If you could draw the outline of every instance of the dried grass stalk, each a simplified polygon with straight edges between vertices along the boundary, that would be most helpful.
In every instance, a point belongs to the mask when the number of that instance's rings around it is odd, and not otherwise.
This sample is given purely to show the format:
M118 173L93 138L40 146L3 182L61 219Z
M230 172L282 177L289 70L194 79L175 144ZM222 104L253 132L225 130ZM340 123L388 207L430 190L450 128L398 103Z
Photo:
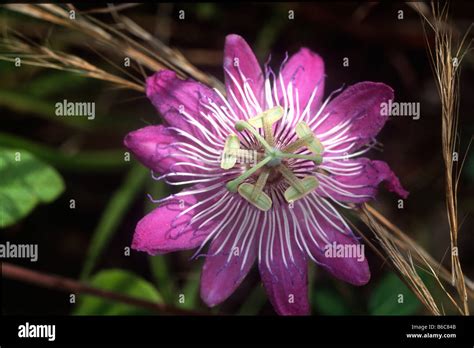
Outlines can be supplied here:
M419 276L417 269L425 272L431 275L436 281L441 289L459 313L463 315L464 311L451 294L444 284L451 284L451 273L432 257L419 245L388 220L379 212L368 204L364 204L360 209L356 209L357 215L370 229L372 236L368 236L362 231L352 224L352 226L365 241L383 260L388 262L399 275L401 279L414 293L431 313L435 315L440 315L445 313L440 312L440 306L423 281ZM467 285L467 292L469 296L474 297L474 288L473 284L469 279L465 278Z
M448 2L441 6L439 2L431 2L431 18L427 17L420 9L419 13L423 16L423 25L429 53L442 107L441 111L442 123L442 152L444 164L445 180L445 195L450 234L450 244L452 284L456 286L463 308L463 314L469 315L468 298L466 284L459 257L458 246L459 223L458 218L458 186L461 167L458 167L458 159L454 157L458 155L458 140L457 135L459 115L459 86L460 66L464 56L470 48L470 43L465 42L471 28L470 26L461 40L457 40L453 26L449 25L448 10ZM428 40L427 28L431 29L434 36L434 44Z
M418 274L409 251L401 252L401 251L391 237L391 235L387 230L371 213L366 206L362 206L362 208L359 212L359 217L370 229L379 245L388 257L388 260L394 268L399 272L401 280L408 286L429 311L434 315L442 315L432 295ZM371 240L367 238L359 231L359 232L366 240Z
M415 241L373 207L366 203L364 207L367 214L370 214L371 218L376 219L380 224L384 226L388 237L398 248L404 252L410 253L417 262L421 264L428 264L430 269L434 269L436 272L436 277L441 279L450 284L452 279L451 272L444 267L437 261ZM474 298L474 283L466 277L465 278L468 295L472 298Z
M3 51L12 53L0 53L0 60L15 62L17 58L21 58L21 64L67 71L77 73L92 78L98 79L112 83L121 88L126 88L138 91L143 93L145 91L144 84L140 81L132 77L131 81L105 71L77 56L63 52L53 50L45 46L37 45L30 43L26 40L23 40L19 37L9 37L3 39L0 43L0 47Z
M177 51L170 48L154 37L130 19L120 14L117 7L109 4L109 10L116 22L115 26L105 23L77 9L71 3L65 6L54 4L6 4L5 8L51 23L72 29L89 37L89 39L84 41L85 44L96 43L107 49L114 54L119 54L123 57L127 57L154 72L167 68L175 71L182 77L189 76L203 83L223 91L222 83L213 77L201 71L188 62L186 58ZM75 20L71 20L69 16L72 9L76 14Z

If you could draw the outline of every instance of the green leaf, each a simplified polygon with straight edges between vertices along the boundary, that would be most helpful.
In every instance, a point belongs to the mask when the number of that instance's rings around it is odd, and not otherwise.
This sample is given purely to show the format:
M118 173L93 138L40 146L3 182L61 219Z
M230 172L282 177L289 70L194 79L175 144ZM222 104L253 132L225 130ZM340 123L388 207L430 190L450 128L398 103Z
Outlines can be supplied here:
M284 29L288 22L280 20L281 16L287 11L280 7L274 7L270 13L263 19L264 21L261 26L261 30L259 31L254 44L256 56L259 57L266 57L270 51L273 45L279 37Z
M14 63L5 61L0 61L0 74L1 72L4 77L7 74L8 74L12 73L15 69ZM3 75L4 73L5 75Z
M345 301L340 295L339 293L333 290L325 289L315 289L314 293L312 298L314 307L320 314L325 315L346 315L350 314Z
M57 95L63 95L66 90L72 90L82 88L86 83L90 89L91 79L84 76L69 72L59 71L49 71L48 73L35 79L24 86L22 92L26 94L41 98L46 96Z
M81 279L88 278L94 267L97 261L107 246L130 206L134 201L135 196L139 193L150 174L147 169L140 165L134 164L126 176L122 184L113 195L105 208L98 224L93 234L87 253L81 274Z
M30 113L46 119L49 121L55 121L60 122L69 126L79 128L83 130L89 129L96 125L85 117L57 117L55 114L55 103L49 102L39 98L19 92L8 90L0 90L0 106L3 107L8 108L13 111L21 114L26 113L26 114Z
M390 273L383 278L378 284L374 290L369 301L369 312L373 315L411 315L417 312L421 304L418 299L408 287L400 280L398 276L393 273Z
M138 276L130 272L117 269L111 269L102 271L98 273L90 279L89 284L93 287L118 293L139 299L147 300L152 302L163 303L161 296L152 284ZM104 298L87 295L81 295L79 302L72 313L75 315L148 315L156 313L130 305Z
M73 171L77 173L98 173L103 174L104 172L120 170L125 167L130 165L124 160L124 150L109 150L81 151L80 153L68 154L61 151L56 148L44 145L40 143L29 140L29 139L6 133L0 132L0 145L9 148L28 150L31 154L40 159L45 161L61 170Z
M190 277L185 284L182 291L185 297L185 302L183 303L178 302L178 306L185 309L190 309L195 308L198 304L199 295L200 281L200 277L196 273L198 272L193 272Z
M169 263L167 258L162 255L157 256L148 256L151 272L154 279L155 284L166 301L167 302L171 302L176 300L176 295L174 291L175 287L173 281L170 276Z
M201 20L208 20L215 16L218 10L216 4L212 3L198 3L196 7L196 16Z
M56 170L36 158L30 153L24 150L0 149L0 228L4 228L13 224L29 214L38 203L49 203L56 199L64 190L64 183L61 177Z

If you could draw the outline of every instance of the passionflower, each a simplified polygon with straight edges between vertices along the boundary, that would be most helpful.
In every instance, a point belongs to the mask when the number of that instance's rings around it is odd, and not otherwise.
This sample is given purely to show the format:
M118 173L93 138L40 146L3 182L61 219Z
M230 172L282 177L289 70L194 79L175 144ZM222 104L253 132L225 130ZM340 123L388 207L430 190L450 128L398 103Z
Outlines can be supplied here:
M151 169L155 178L177 186L184 185L184 190L154 202L160 205L137 223L132 245L134 249L154 255L188 249L197 249L194 255L205 257L200 286L201 297L207 305L214 306L226 300L240 284L253 265L257 263L265 290L276 312L282 315L304 315L310 312L308 297L308 262L313 261L335 277L354 285L366 284L370 277L367 260L350 253L327 253L328 248L336 246L361 246L339 211L374 198L379 184L405 198L408 194L385 162L360 157L373 147L375 137L388 119L380 114L381 104L394 99L393 89L383 83L361 82L334 93L323 101L325 76L323 59L305 47L283 62L277 76L267 64L263 72L249 45L239 35L230 35L226 37L224 52L225 94L190 79L182 80L172 71L162 70L147 79L146 94L163 118L163 125L148 126L130 133L125 138L124 143L144 165Z

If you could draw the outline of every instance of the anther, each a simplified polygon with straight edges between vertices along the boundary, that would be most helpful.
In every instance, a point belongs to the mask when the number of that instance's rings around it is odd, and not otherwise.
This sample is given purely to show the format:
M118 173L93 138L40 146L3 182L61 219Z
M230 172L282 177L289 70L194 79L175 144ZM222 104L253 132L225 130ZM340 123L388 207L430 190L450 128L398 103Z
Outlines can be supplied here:
M239 186L238 191L240 195L253 205L259 209L263 211L268 211L272 206L272 202L270 198L263 190L264 187L269 176L269 168L264 168L259 176L255 185L248 183L243 183Z
M257 128L264 128L264 136L266 140L270 146L275 146L272 128L273 124L280 120L284 113L284 109L280 106L276 106L261 113L254 117L249 119L248 122L251 125Z
M320 159L315 163L319 164L322 163L322 153L324 152L324 148L322 144L319 140L313 133L309 126L303 121L301 121L295 126L295 131L299 139L285 147L282 151L287 153L291 153L296 151L300 149L301 147L305 146L316 156Z
M289 202L297 200L305 196L310 193L314 190L319 186L319 181L313 176L307 176L300 180L290 169L283 165L277 167L278 170L283 176L290 185L284 194L285 199Z
M234 134L230 134L227 138L225 143L224 148L222 155L220 166L223 169L231 169L235 165L237 161L238 151L240 148L240 142L238 137Z

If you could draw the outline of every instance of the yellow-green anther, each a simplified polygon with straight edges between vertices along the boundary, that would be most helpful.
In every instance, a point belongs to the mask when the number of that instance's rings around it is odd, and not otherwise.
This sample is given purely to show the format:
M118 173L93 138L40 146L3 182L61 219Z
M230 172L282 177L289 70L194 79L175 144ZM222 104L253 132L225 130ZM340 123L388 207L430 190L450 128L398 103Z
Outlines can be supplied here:
M276 106L261 113L252 118L248 119L248 123L254 127L259 128L264 128L265 124L265 121L271 125L278 121L282 117L284 113L284 109L280 106Z
M264 117L263 121L264 125L264 137L269 145L272 147L276 146L275 145L272 127L272 124L267 117Z
M283 115L284 111L281 106L276 106L261 113L254 117L249 119L248 123L254 127L259 128L264 128L264 136L268 144L273 147L275 145L274 140L272 125L280 119Z
M254 206L263 211L268 211L272 206L272 202L270 198L267 194L262 191L258 192L258 193L254 198L255 186L248 183L242 183L238 189L239 194Z
M272 206L272 202L269 196L263 191L270 172L268 168L263 168L259 176L255 185L244 183L239 186L238 191L240 195L253 205L259 209L265 211L269 210Z
M288 187L284 194L284 196L287 202L293 202L304 197L305 196L310 193L319 186L319 181L313 176L308 176L299 181L301 185L304 189L301 191L293 186Z
M246 130L250 132L259 142L267 151L273 151L273 149L267 142L259 133L256 129L251 126L248 122L241 120L240 120L235 123L235 127L237 131L242 132L240 131Z
M310 135L303 138L298 139L288 145L281 150L282 152L291 153L292 153L300 149L301 147L306 146L306 143L311 140L312 136Z
M324 148L322 144L313 133L309 126L303 121L301 121L296 125L295 130L296 133L300 139L305 139L305 144L311 152L318 155L322 154L324 152Z
M230 181L226 184L227 189L232 192L237 192L238 188L239 185L245 180L252 175L259 169L266 165L272 158L273 157L268 156L254 166L250 168L234 180Z
M225 143L220 165L222 169L230 169L236 164L237 160L237 156L239 155L240 143L239 138L234 134L230 134L227 138Z

